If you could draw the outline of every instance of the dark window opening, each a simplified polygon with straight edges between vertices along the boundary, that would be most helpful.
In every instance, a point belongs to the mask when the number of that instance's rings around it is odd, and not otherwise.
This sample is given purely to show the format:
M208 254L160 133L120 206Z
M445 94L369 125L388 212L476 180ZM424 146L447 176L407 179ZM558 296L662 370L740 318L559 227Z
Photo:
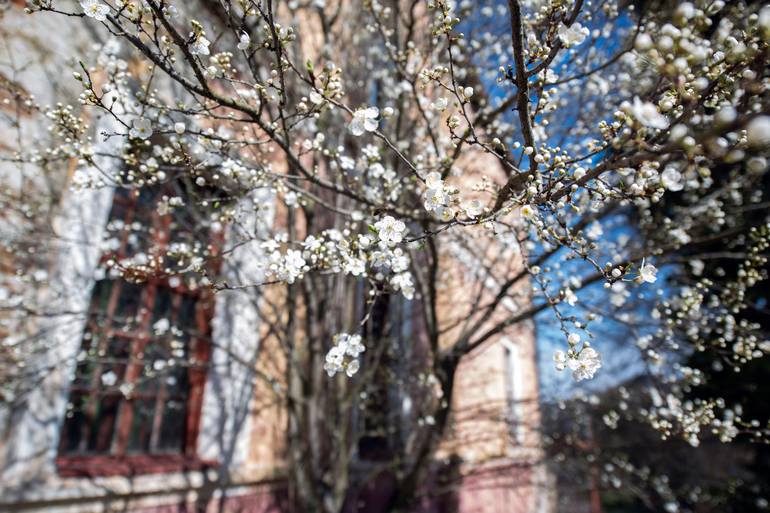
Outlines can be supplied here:
M60 439L58 465L60 473L67 475L136 473L197 468L195 457L200 412L210 351L210 322L213 312L213 297L192 272L185 272L184 256L178 262L168 249L172 243L198 245L204 256L215 254L207 225L182 214L157 208L164 197L176 196L193 203L183 182L176 181L162 186L139 189L117 188L108 222L109 242L101 260L106 269L103 277L95 284ZM141 254L163 255L164 269L140 275L116 272L105 265ZM211 267L216 263L212 258L205 264Z

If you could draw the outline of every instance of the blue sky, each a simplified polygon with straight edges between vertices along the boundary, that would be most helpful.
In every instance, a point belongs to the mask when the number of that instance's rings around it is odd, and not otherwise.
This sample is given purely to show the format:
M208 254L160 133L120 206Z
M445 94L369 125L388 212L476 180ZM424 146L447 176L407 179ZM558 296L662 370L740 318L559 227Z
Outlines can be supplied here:
M552 309L545 309L536 319L541 391L545 399L567 397L582 389L598 390L625 380L644 370L637 347L633 344L635 337L645 332L644 328L630 328L623 323L610 320L591 322L592 344L603 355L604 366L594 380L575 383L568 371L557 372L552 359L554 351L568 347ZM513 65L510 49L510 40L505 37L510 31L507 2L498 0L477 3L472 15L465 19L460 29L476 39L485 40L479 35L484 31L493 32L502 44L488 46L475 53L480 65L490 71L482 80L492 99L492 103L501 101L516 91L508 81L498 82L497 67ZM606 19L599 11L588 26L592 31L591 36L579 47L562 52L551 67L561 78L573 76L586 68L570 63L575 52L583 53L594 52L593 56L586 59L590 65L596 65L617 52L636 22L626 13L612 22L612 30L602 34L597 29L606 25ZM600 312L613 309L608 301L610 295L601 282L585 289L579 294L580 300L575 307L561 306L563 315L584 318L589 311ZM583 143L568 128L574 124L575 110L568 107L559 111L558 126L551 117L551 126L563 127L555 133L549 133L549 142L565 147ZM644 321L649 311L657 286L664 281L662 275L657 284L639 287L629 283L628 290L632 298L640 303L635 312ZM613 216L602 223L602 241L613 240L634 235L626 220L619 216ZM550 260L562 264L560 278L554 281L561 284L568 276L585 274L592 271L584 261L563 259L567 252L563 250ZM582 101L583 79L573 83L577 86L565 97L568 103L575 104ZM516 113L512 111L504 115L507 121L517 125ZM603 119L603 112L597 109L596 122ZM543 249L537 246L530 254L536 255ZM594 163L601 159L600 155L593 158ZM533 96L532 105L536 104L538 99ZM611 102L616 106L620 101Z

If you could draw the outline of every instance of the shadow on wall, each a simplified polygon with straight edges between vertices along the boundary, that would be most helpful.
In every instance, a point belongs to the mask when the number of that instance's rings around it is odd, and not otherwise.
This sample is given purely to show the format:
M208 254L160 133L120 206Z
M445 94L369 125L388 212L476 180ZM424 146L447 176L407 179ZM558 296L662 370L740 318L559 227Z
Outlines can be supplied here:
M414 509L414 513L459 513L459 490L462 483L460 468L462 461L458 456L452 456L451 458L437 465L425 487L431 493L425 493ZM396 480L390 472L381 472L377 477L364 486L360 493L348 500L344 509L345 513L385 513L389 511L388 504L398 493L396 486Z
M469 473L462 473L463 461L457 454L435 465L431 475L413 508L408 510L411 513L534 513L538 510L532 492L533 469L531 464L506 460L492 461ZM390 472L382 472L357 495L349 500L344 508L345 513L389 513L388 505L397 494L396 481Z

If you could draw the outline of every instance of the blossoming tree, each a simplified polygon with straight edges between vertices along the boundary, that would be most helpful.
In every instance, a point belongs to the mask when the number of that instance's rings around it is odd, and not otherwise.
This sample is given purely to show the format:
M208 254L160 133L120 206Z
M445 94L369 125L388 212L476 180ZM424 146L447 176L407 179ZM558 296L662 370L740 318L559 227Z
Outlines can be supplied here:
M727 332L733 310L745 308L745 289L762 286L769 219L737 216L736 211L766 209L768 193L758 188L767 173L770 130L767 59L770 55L770 9L741 2L700 1L681 3L674 12L616 2L546 0L470 2L431 1L115 0L32 0L27 8L35 16L71 16L98 35L99 44L72 66L81 94L46 107L9 82L7 103L50 120L52 142L20 140L8 155L26 178L2 200L25 220L26 236L67 237L43 223L47 207L27 197L60 162L76 162L68 188L77 191L116 187L137 192L183 181L185 192L163 192L157 212L189 218L190 230L221 234L219 243L170 243L140 221L113 226L116 237L153 239L141 252L119 254L102 262L104 272L137 283L159 276L191 282L214 293L236 292L259 305L262 337L274 343L284 362L258 374L288 406L287 448L292 498L303 511L340 511L352 488L366 486L368 476L353 475L351 451L367 431L344 426L384 379L420 396L404 443L382 464L397 480L388 507L405 511L418 495L450 417L457 369L465 357L495 337L544 315L554 320L562 340L554 355L556 371L568 369L576 381L598 377L605 357L593 329L608 321L634 325L635 366L654 377L669 398L645 406L645 418L669 436L683 435L695 442L702 430L751 430L766 438L766 419L719 420L726 406L718 397L688 403L676 392L704 376L684 363L691 352L705 350L698 337L681 339L674 328L709 324ZM707 265L709 255L683 252L705 240L733 243L743 269L726 294L708 279L692 287L660 288L663 275L676 274L685 253L691 265ZM749 325L718 338L717 356L736 368L770 351ZM391 345L395 307L412 310L417 327L398 348ZM40 345L16 339L4 377L10 390L27 353ZM43 315L47 305L28 298L8 298L8 325L32 312ZM729 179L714 180L713 168L731 165ZM678 205L662 213L655 206L674 195ZM643 312L633 297L647 298ZM655 237L638 235L654 226ZM7 247L20 247L17 234ZM257 272L238 274L243 265Z

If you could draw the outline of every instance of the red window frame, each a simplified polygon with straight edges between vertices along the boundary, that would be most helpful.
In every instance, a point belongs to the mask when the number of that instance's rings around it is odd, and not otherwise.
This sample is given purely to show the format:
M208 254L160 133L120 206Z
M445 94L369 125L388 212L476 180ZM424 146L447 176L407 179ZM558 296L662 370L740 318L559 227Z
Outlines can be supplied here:
M184 285L183 280L172 286L168 276L146 276L139 286L141 299L137 305L135 330L102 328L97 349L99 353L108 351L113 340L119 338L126 341L129 351L120 377L123 383L137 384L142 375L144 350L153 339L152 326L156 295L166 292L173 304L169 306L172 316L178 316L180 305L186 299L194 301L194 331L188 342L190 364L187 370L187 394L185 398L185 410L184 439L178 451L158 451L158 440L163 415L166 411L165 400L166 384L161 380L157 393L146 395L136 391L125 397L119 390L105 391L100 382L103 368L97 360L87 385L72 382L70 394L91 398L89 408L93 409L97 400L111 395L118 403L117 410L111 418L106 440L94 442L99 446L107 442L109 449L102 448L98 454L84 453L82 449L88 440L90 427L87 423L73 427L82 431L78 434L80 448L73 451L67 448L67 430L71 428L66 419L63 425L56 464L59 475L66 477L128 475L199 470L218 465L216 461L200 459L197 455L197 444L208 363L211 351L211 320L213 316L214 300L212 290L200 287L192 290ZM149 444L154 452L131 452L128 447L134 418L137 413L138 401L153 400L154 410ZM134 222L140 207L140 190L130 190L125 198L116 194L109 220L115 220L115 212L124 212L121 218L127 226ZM152 205L150 238L153 248L163 248L169 242L171 215L158 215ZM118 278L112 281L105 313L101 311L109 322L115 315L123 288L127 286L128 281ZM111 259L121 260L128 252L130 230L123 230L117 250L103 255L102 264ZM213 253L216 257L216 248L221 247L221 237L213 241ZM89 323L102 322L97 318L89 316ZM214 258L211 266L215 271L219 261Z

